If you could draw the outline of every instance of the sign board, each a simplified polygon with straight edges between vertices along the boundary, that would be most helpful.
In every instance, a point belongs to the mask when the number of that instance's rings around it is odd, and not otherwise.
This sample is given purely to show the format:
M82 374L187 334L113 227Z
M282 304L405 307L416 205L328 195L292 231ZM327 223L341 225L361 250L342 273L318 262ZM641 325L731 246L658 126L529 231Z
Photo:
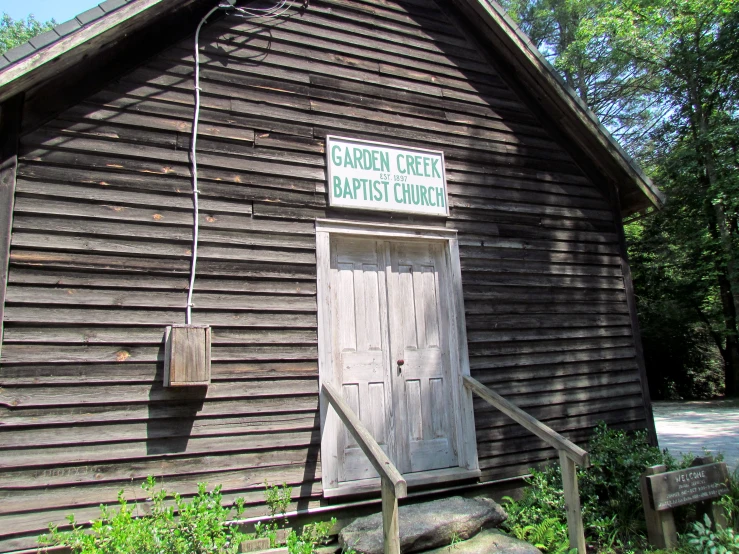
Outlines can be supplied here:
M337 207L428 215L448 216L447 194L443 152L333 136L326 136L326 150L328 174L329 206Z
M647 476L651 493L651 502L653 509L658 511L669 510L682 505L717 498L729 492L727 487L728 475L726 464L722 462L693 467L686 469Z

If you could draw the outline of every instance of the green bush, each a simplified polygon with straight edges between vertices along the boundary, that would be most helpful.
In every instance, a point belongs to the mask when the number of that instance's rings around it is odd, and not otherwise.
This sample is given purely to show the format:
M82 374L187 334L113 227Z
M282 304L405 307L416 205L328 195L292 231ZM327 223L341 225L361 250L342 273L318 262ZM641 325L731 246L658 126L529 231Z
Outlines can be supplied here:
M75 554L222 554L237 552L242 541L254 538L269 537L271 547L275 547L278 527L287 525L286 510L290 503L292 488L284 484L280 487L266 485L265 497L270 513L270 522L255 525L255 533L245 534L228 522L241 516L244 511L243 499L237 499L232 509L222 506L221 486L217 486L213 491L207 492L205 483L198 484L198 494L187 503L178 493L171 494L162 489L157 492L155 478L149 477L141 486L151 496L151 510L147 515L141 512L138 505L130 506L121 491L118 496L118 510L101 505L101 517L91 522L89 529L78 524L73 516L68 517L72 531L59 531L55 525L50 525L50 534L40 538L41 546L63 545L71 548ZM337 520L306 525L300 535L290 530L286 539L289 554L314 554L317 546L325 542ZM281 521L278 526L278 513Z
M735 531L739 531L739 465L730 476L728 484L729 490L728 494L722 497L720 504L726 511L730 522Z
M270 513L270 520L265 523L258 522L255 526L255 533L247 535L247 539L256 538L269 538L271 548L277 547L277 532L280 527L284 528L289 524L286 512L291 500L292 488L285 483L280 487L276 485L271 486L265 481L265 500ZM336 523L336 519L332 518L329 522L321 522L305 525L300 536L293 529L287 534L286 543L290 554L311 554L315 552L318 545L324 543L328 538L330 530ZM278 519L283 520L278 524Z
M198 493L191 501L186 501L178 494L169 495L164 489L157 491L154 477L149 477L141 486L151 497L151 514L141 514L138 505L129 506L121 490L118 496L118 510L101 505L101 517L93 521L89 530L78 525L73 515L68 517L72 531L59 531L56 526L50 525L50 534L41 538L41 545L63 545L69 547L77 554L115 554L124 553L151 554L208 554L236 552L244 536L237 528L226 524L232 513L238 518L243 512L243 500L237 500L233 509L222 506L221 486L207 492L205 483L198 484ZM170 497L173 502L166 502Z
M561 481L561 476L555 467L551 466L543 471L530 470L531 474L527 481L528 486L524 491L521 499L517 501L510 497L504 497L505 509L509 516L503 525L506 530L518 538L532 543L529 530L539 528L543 525L549 529L550 536L549 545L536 546L548 554L569 550L568 530L565 515L565 504Z
M305 526L300 536L294 531L290 532L287 537L287 546L290 554L314 554L317 546L324 543L328 538L330 530L336 523L336 519L332 518L330 521L313 523Z
M692 532L686 535L687 543L691 550L699 554L730 554L739 552L739 534L735 533L731 527L725 529L718 525L712 530L712 523L707 514L703 516L705 521L692 523Z
M663 464L670 470L677 469L678 464L669 454L649 445L645 432L629 433L609 428L601 423L596 428L589 448L591 467L587 469L578 468L578 478L584 523L587 541L602 551L628 551L646 548L646 533L640 489L640 476L648 466ZM548 553L566 551L569 547L564 497L559 463L540 470L531 470L531 476L520 500L506 499L506 507L509 517L505 524L509 532L523 539L527 529L536 529L546 522L553 539L541 549ZM679 465L688 465L686 460Z
M288 519L285 515L288 507L291 501L292 488L285 483L280 488L276 485L270 486L265 480L265 501L270 512L270 521L266 523L258 522L255 526L255 533L248 535L247 538L269 538L270 542L270 548L275 548L277 545L277 533L279 526L277 520L277 513L282 518L281 527L286 527L288 523Z
M633 537L646 537L646 531L640 487L640 477L647 467L663 463L669 471L689 465L689 461L684 459L681 465L669 454L649 445L646 432L626 433L620 430L610 429L604 424L599 424L589 445L591 468L579 470L580 490L583 501L583 516L587 526L599 543L628 544L633 543Z

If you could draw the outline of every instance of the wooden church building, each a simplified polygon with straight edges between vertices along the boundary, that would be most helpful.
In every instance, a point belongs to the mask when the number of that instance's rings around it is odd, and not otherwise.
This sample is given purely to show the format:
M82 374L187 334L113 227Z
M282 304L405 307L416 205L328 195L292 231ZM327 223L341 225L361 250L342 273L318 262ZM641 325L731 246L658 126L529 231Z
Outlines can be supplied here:
M338 391L407 480L410 499L478 490L519 479L530 467L556 456L553 449L467 390L463 377L468 374L584 448L597 422L654 433L621 218L662 204L662 196L493 0L313 0L259 4L210 0L109 0L0 57L0 245L2 340L0 359L0 552L31 549L50 522L64 524L66 514L88 522L123 489L129 499L144 498L139 484L153 474L170 490L193 495L199 482L222 485L226 501L244 496L249 518L264 515L264 481L293 486L292 512L331 516L378 500L376 473L321 393L324 382Z

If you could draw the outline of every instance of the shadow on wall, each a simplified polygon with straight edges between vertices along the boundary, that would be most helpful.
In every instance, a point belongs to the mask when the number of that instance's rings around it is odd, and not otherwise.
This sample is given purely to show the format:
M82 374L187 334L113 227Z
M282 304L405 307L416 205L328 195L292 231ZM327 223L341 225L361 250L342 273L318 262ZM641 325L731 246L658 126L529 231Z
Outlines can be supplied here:
M526 99L532 93L513 82L509 75L515 70L476 49L481 39L451 3L436 1L432 10L401 2L403 17L423 27L429 45L425 64L436 58L447 66L436 71L445 75L430 83L440 93L427 99L415 130L424 131L422 117L441 120L450 138L444 146L449 190L450 219L446 226L458 229L471 372L473 376L571 440L586 445L598 420L622 429L646 428L644 404L624 284L616 209L605 181L583 155L569 148L571 144L551 116ZM475 398L475 415L479 458L484 480L524 474L527 468L556 457L556 452L483 402ZM419 78L406 68L389 65L380 70L407 79ZM412 130L402 129L403 138L392 139L413 145ZM358 138L384 140L363 133Z
M196 418L203 408L208 390L208 386L186 387L163 387L164 363L164 341L162 341L157 358L157 367L156 374L149 391L146 443L147 455L161 455L181 453L186 452Z

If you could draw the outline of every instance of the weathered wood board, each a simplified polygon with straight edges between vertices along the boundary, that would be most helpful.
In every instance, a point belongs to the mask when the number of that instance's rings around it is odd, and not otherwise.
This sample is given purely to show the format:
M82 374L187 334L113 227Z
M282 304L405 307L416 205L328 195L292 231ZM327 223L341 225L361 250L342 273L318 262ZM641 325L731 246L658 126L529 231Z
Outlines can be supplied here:
M211 331L210 326L196 325L174 325L166 327L164 340L165 344L164 375L163 382L165 387L189 386L206 386L210 384L211 378Z
M647 476L650 489L650 501L652 508L658 511L669 510L679 506L711 499L717 498L729 492L727 484L729 477L727 467L723 461L715 463Z

